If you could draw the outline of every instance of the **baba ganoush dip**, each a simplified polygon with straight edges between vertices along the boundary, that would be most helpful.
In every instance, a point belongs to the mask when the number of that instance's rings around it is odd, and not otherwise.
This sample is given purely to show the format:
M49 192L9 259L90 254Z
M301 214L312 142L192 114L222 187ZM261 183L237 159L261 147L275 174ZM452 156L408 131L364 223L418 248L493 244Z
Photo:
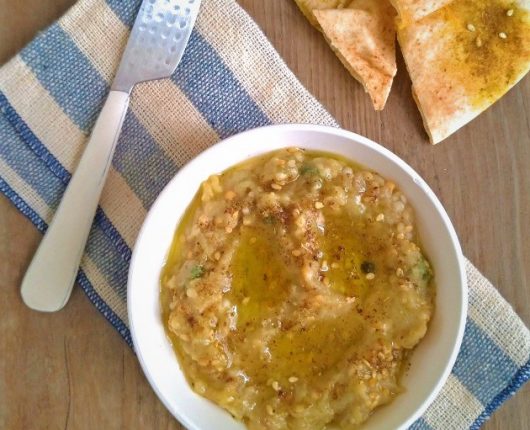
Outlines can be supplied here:
M205 181L179 223L161 279L162 318L186 379L196 392L222 406L250 429L355 429L370 416L374 409L391 401L403 390L400 381L409 353L425 335L433 310L435 291L432 270L420 246L412 209L405 196L394 183L341 157L327 153L288 148L251 159Z

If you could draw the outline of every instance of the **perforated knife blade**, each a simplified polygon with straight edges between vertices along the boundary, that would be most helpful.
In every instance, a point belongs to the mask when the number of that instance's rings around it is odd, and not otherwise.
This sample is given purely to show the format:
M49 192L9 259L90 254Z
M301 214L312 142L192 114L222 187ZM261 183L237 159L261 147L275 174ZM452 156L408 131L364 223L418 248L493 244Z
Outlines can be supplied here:
M200 6L201 0L144 0L141 6L126 47L118 70L112 86L113 90L129 92L133 85L139 82L169 77L175 70L183 55L196 20Z

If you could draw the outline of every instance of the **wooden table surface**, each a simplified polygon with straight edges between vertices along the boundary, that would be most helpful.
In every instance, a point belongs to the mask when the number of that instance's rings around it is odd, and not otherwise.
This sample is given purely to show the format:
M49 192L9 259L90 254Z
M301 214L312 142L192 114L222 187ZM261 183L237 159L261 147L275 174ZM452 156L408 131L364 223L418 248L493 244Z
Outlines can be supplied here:
M317 32L311 28L290 0L239 0L241 4L258 23L289 66L309 90L321 101L343 126L381 143L401 156L420 172L441 199L455 225L465 253L498 288L528 325L530 321L530 141L530 78L524 79L497 104L452 137L435 147L428 145L410 90L410 84L400 56L398 75L385 110L382 114L375 113L361 86L348 75ZM0 429L136 429L182 429L158 400L145 379L133 353L120 337L89 302L80 289L76 288L66 308L55 314L43 314L30 311L20 302L19 287L24 271L40 239L40 234L5 198L0 197ZM39 31L63 13L74 0L0 0L0 65L13 55ZM530 383L496 413L483 429L530 429Z

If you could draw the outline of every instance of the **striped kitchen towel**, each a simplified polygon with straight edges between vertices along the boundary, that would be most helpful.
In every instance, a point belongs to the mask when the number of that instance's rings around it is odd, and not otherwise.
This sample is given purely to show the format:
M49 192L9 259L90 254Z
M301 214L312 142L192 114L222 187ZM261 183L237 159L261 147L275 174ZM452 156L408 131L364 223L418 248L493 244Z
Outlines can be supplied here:
M250 17L232 0L204 0L198 21L181 64L170 79L138 85L135 89L77 279L87 296L130 345L131 341L127 323L126 302L127 271L135 238L147 211L164 186L186 162L217 141L240 131L273 123L316 123L336 126L335 121L301 85L285 65ZM44 232L67 184L107 93L139 4L139 0L80 0L61 20L42 33L19 54L0 70L0 189L40 231ZM512 309L487 280L468 261L467 269L470 292L470 305L463 345L452 373L441 394L412 429L477 429L500 404L513 394L530 376L530 333Z

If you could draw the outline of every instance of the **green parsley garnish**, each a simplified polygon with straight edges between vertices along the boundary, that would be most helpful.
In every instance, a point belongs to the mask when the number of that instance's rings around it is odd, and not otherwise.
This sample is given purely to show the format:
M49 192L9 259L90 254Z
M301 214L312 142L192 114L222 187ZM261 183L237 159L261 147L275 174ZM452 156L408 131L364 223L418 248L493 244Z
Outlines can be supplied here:
M195 279L200 278L204 275L205 271L204 267L201 265L196 265L194 266L193 266L190 273L191 277L191 279Z
M314 166L313 166L305 164L301 166L299 171L300 173L300 175L316 175L319 173L318 169Z

